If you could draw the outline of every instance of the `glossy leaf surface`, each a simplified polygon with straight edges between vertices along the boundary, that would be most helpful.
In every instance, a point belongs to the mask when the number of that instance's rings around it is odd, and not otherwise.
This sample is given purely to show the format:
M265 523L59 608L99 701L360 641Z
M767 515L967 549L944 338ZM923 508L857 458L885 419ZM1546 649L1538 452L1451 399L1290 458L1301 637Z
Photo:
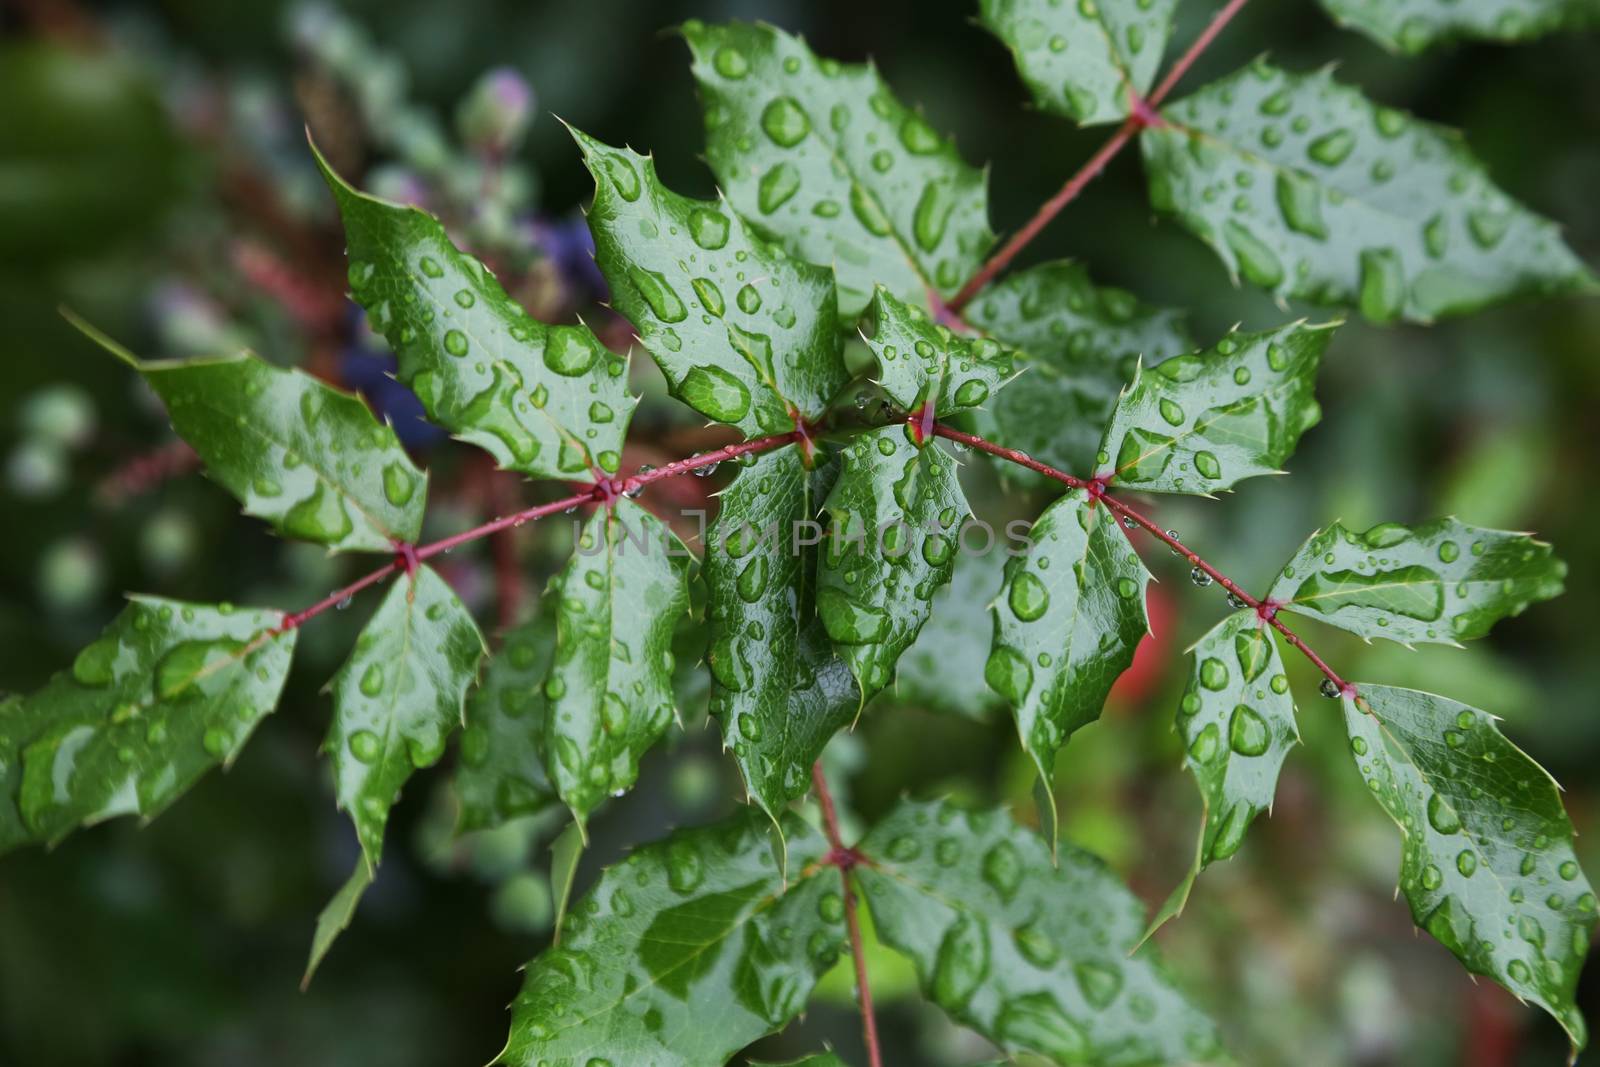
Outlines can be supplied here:
M737 210L805 261L832 267L838 278L838 301L842 318L853 319L868 303L876 285L886 285L901 301L926 305L929 289L950 298L977 269L994 237L986 219L986 174L962 161L951 140L938 134L922 115L897 101L873 66L841 63L815 56L802 40L769 26L740 23L712 26L692 21L682 28L692 51L705 114L708 161Z
M489 451L501 466L536 477L582 478L597 470L612 475L619 469L621 444L637 400L627 392L626 361L610 353L586 326L550 326L533 319L507 295L487 266L456 248L437 219L423 211L362 194L339 177L319 158L346 227L351 294L398 355L398 377L415 391L433 420L460 438Z
M980 23L1010 48L1020 74L1040 107L1085 126L1120 121L1130 113L1133 99L1144 96L1153 81L1165 49L1177 0L980 0Z
M363 858L358 861L351 875L319 913L314 932L311 950L301 984L302 992L306 989L337 938L350 924L362 898L375 879L375 871Z
M1527 41L1551 32L1589 28L1600 22L1600 5L1590 0L1356 0L1321 0L1323 6L1340 25L1362 32L1388 49L1416 55L1437 42L1455 40L1486 40L1510 43Z
M1259 62L1163 110L1164 124L1141 134L1152 202L1211 245L1232 273L1281 297L1354 306L1371 322L1424 321L1477 310L1509 298L1595 290L1597 281L1562 241L1555 225L1505 195L1455 132L1377 105L1326 72L1294 75Z
M546 612L506 633L500 648L490 659L481 684L468 697L454 783L460 811L457 827L462 832L496 827L511 819L539 811L557 799L546 770L547 699L542 688L554 651L555 623Z
M523 1067L592 1067L596 1062L657 1067L722 1067L738 1049L781 1027L802 1010L818 976L834 962L843 944L843 904L837 871L817 864L828 848L820 833L790 814L782 819L790 850L790 880L786 891L770 843L771 826L765 815L749 808L721 825L681 831L666 840L639 849L607 872L569 913L558 944L528 965L524 986L514 1004L510 1041L496 1062Z
M1529 604L1561 594L1567 566L1546 545L1527 534L1485 529L1448 518L1412 526L1386 522L1357 535L1337 523L1311 537L1295 554L1268 594L1286 610L1297 611L1368 638L1381 637L1409 644L1415 642L1452 644L1484 636L1499 619L1520 614Z
M547 702L546 766L557 791L581 824L605 797L632 786L640 758L674 719L672 634L688 603L685 575L689 552L664 524L629 499L598 510L585 526L569 564L552 583L549 595L557 598L555 654L544 689Z
M949 803L905 801L872 830L861 845L872 861L856 871L881 940L913 959L925 993L948 1014L1013 1053L1034 1052L1062 1065L1183 1064L1213 1061L1220 1053L1214 1026L1175 987L1150 947L1130 957L1144 924L1143 906L1097 858L1073 846L1062 846L1057 864L1042 837L1015 824L1006 811L968 812Z
M1551 777L1498 731L1492 716L1453 700L1412 690L1357 683L1357 696L1342 700L1353 757L1374 796L1401 828L1403 847L1399 882L1417 923L1449 949L1469 971L1491 977L1521 998L1541 1006L1560 1022L1576 1046L1583 1046L1586 1028L1573 1000L1595 922L1595 898L1573 852L1574 831Z
M588 221L596 241L596 260L610 285L614 307L631 321L665 375L674 395L710 419L738 426L748 437L794 430L796 414L815 419L849 377L843 364L828 271L790 257L751 232L743 220L720 201L701 201L674 194L659 181L652 160L625 149L615 149L573 130L597 186Z
M358 639L354 650L330 683L334 699L334 717L324 746L333 762L339 804L352 815L368 866L377 867L389 811L412 772L433 765L442 756L448 736L462 718L466 692L475 680L486 647L469 611L433 569L425 565L395 580Z
M1334 328L1296 323L1273 331L1229 334L1208 351L1172 358L1153 368L1142 368L1120 398L1097 455L1096 474L1108 482L1141 490L1209 495L1249 477L1279 472L1303 433L1321 418L1313 393L1317 368Z
M1013 353L988 337L968 338L936 323L920 307L902 303L881 285L872 298L872 335L867 337L867 346L878 361L878 383L906 412L916 411L932 401L934 414L940 418L983 405L1011 377Z

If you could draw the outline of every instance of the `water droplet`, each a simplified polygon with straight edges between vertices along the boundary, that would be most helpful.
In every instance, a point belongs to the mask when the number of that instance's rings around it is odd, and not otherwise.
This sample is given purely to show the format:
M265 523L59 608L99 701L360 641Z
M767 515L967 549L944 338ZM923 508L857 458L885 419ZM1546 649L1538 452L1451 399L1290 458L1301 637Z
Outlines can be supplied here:
M818 610L830 637L843 644L867 644L882 640L889 630L888 614L878 608L856 602L834 587L824 587L817 592Z
M374 732L365 729L353 732L348 740L348 746L351 753L356 759L364 763L370 764L376 761L381 752L382 744L378 736Z
M985 853L982 863L982 877L1003 899L1009 901L1014 895L1023 878L1023 860L1011 842L1000 840Z
M1042 582L1029 571L1022 570L1014 577L1008 596L1008 603L1013 613L1023 621L1032 622L1043 616L1048 609L1050 600L1048 591Z
M1014 706L1022 706L1032 685L1032 669L1025 657L1013 648L1003 645L993 649L986 662L985 677L988 685Z
M1201 567L1195 565L1190 572L1190 580L1196 587L1203 588L1210 586L1213 581L1212 576Z
M764 110L761 119L762 128L779 147L789 148L799 144L810 131L810 122L806 113L794 99L782 95L770 102Z
M716 421L736 423L749 411L750 393L740 380L724 369L710 365L691 367L678 387L679 396L692 407Z
M1229 725L1229 745L1235 752L1245 756L1254 757L1264 755L1270 744L1270 732L1263 718L1247 705L1238 704L1232 712Z
M443 338L443 346L449 355L459 358L466 357L470 347L468 339L462 331L452 328L446 332Z
M1319 137L1308 146L1307 153L1313 161L1328 166L1336 166L1349 156L1355 145L1354 135L1348 130L1337 129Z
M763 214L771 214L792 198L800 187L800 173L792 163L784 161L769 169L760 182L758 188L758 207Z
M404 507L414 495L416 479L406 467L397 460L384 466L382 478L386 500L395 507Z
M985 928L975 916L963 914L952 923L945 933L936 957L930 992L934 1000L948 1010L959 1011L966 1006L987 975L989 967L989 943Z
M729 233L729 223L727 217L719 212L705 208L696 208L689 220L690 233L696 244L707 250L719 250L725 246Z
M1114 965L1092 960L1086 960L1076 964L1073 969L1075 979L1085 999L1095 1008L1104 1011L1114 1002L1121 989L1123 981L1121 970Z
M384 680L384 670L381 664L374 662L367 666L359 681L359 691L369 697L374 697L380 694L383 688Z
M742 79L749 71L750 65L748 60L743 53L732 47L724 45L718 49L713 58L713 65L716 71L724 77L731 79Z

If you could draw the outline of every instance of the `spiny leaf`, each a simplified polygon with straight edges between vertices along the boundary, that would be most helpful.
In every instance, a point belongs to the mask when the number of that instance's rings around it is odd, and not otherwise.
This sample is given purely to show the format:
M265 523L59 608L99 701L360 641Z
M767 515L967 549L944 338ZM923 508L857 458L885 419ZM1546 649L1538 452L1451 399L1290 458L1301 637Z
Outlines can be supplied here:
M375 870L363 858L357 862L352 874L319 914L307 965L301 981L301 990L305 990L336 939L350 925L360 901L375 878Z
M815 420L849 378L842 357L827 271L791 258L751 233L743 220L720 202L701 201L673 194L658 180L652 160L625 149L614 149L575 130L571 131L597 184L588 220L596 242L596 259L610 286L615 307L634 324L677 397L711 419L735 425L748 436L793 430L798 415Z
M982 405L1010 378L1014 354L990 338L966 338L935 322L920 307L904 304L881 285L874 293L871 335L864 338L878 361L878 383L905 411L915 411L932 401L935 416L941 418Z
M1291 559L1268 596L1287 610L1300 612L1368 638L1383 637L1404 643L1421 642L1452 644L1484 636L1497 620L1522 613L1529 603L1560 595L1567 567L1546 545L1528 535L1469 526L1452 517L1412 526L1386 522L1357 535L1337 523L1311 537Z
M1562 242L1555 226L1498 190L1457 133L1371 102L1355 89L1337 84L1327 71L1299 76L1259 62L1162 111L1165 123L1141 134L1153 202L1212 246L1232 272L1282 297L1356 306L1371 322L1418 321L1469 312L1512 297L1595 291L1600 284Z
M808 472L796 447L760 455L721 495L717 521L708 537L704 567L710 645L707 657L713 681L711 709L721 722L725 746L732 749L750 793L774 818L788 802L810 790L810 768L836 730L849 723L858 706L856 685L845 663L835 654L815 613L816 555L813 545L822 533L814 521L839 469L831 461Z
M818 976L834 962L843 943L843 907L837 872L818 863L829 847L818 832L792 814L782 816L791 854L791 879L786 890L771 846L767 816L748 808L721 825L682 831L662 842L643 847L606 873L567 917L558 945L531 963L513 1010L511 1036L497 1063L521 1066L607 1063L659 1067L722 1067L737 1050L788 1022L802 1010Z
M1152 920L1150 932L1181 912L1197 875L1206 867L1236 853L1253 819L1271 806L1281 766L1288 751L1299 740L1293 700L1272 631L1250 610L1229 616L1200 639L1193 648L1190 681L1180 702L1177 725L1187 752L1185 763L1195 776L1202 795L1203 819L1193 867Z
M892 425L862 433L843 452L844 469L826 499L827 525L817 596L818 611L829 634L859 683L861 704L889 684L901 653L912 644L929 614L933 594L950 579L962 522L971 514L958 482L954 462L932 441L920 448L909 439L908 427Z
M456 248L437 219L423 211L364 195L345 182L317 155L343 219L349 256L349 279L353 296L398 355L398 377L416 392L432 419L459 437L490 452L501 466L536 477L569 478L619 470L621 445L637 399L627 392L626 361L609 353L586 326L551 326L534 320L506 294L487 266Z
M518 817L538 812L557 799L545 769L544 743L547 729L547 703L542 686L553 655L555 624L550 612L543 613L506 633L500 650L490 660L481 685L473 691L466 704L465 726L459 742L460 760L453 780L460 807L457 829L462 832L492 828Z
M1447 4L1434 0L1321 0L1322 4L1340 25L1362 32L1392 51L1419 54L1437 42L1460 39L1524 42L1554 31L1584 29L1600 22L1600 6L1593 0L1459 0Z
M1498 731L1490 715L1450 699L1412 690L1356 683L1357 696L1342 699L1354 759L1373 794L1401 828L1403 846L1400 882L1416 922L1449 949L1469 971L1491 977L1519 997L1541 1006L1560 1022L1576 1048L1585 1044L1585 1025L1573 998L1596 918L1595 898L1572 850L1574 831L1551 777Z
M688 550L661 521L626 498L596 512L584 528L571 561L551 585L550 595L558 598L555 653L544 691L548 701L545 750L549 773L559 795L582 825L590 811L609 795L632 786L640 758L674 719L672 633L688 604L686 581Z
M802 259L835 269L841 317L853 320L867 304L876 285L883 284L904 302L926 304L930 290L949 298L977 270L994 237L986 218L986 172L964 164L951 141L939 135L921 115L896 101L873 66L845 64L815 56L803 41L769 26L734 23L712 27L693 20L684 25L705 110L708 161L737 209Z
M981 720L1002 705L1000 699L984 680L984 665L993 642L994 618L985 606L993 602L1002 583L1006 553L1000 546L988 552L957 552L950 583L935 594L930 617L911 646L901 657L894 695L896 701Z
M1147 306L1126 290L1093 285L1083 264L1058 260L1010 274L984 290L965 312L968 322L1006 344L1022 349L1015 363L1023 375L1017 386L1000 392L985 407L967 415L979 435L1024 452L1059 469L1076 472L1088 470L1120 392L1133 377L1140 360L1147 367L1196 348L1180 311ZM1000 463L1001 478L1040 490L1056 484L1015 464Z
M993 603L995 626L994 644L985 668L986 681L1013 707L1022 743L1048 786L1052 781L1056 755L1074 731L1098 718L1113 682L1131 663L1137 645L1149 629L1144 606L1149 575L1108 508L1092 504L1082 490L1071 490L1047 508L1032 528L1030 550L1006 563L1005 583Z
M54 843L75 828L125 814L154 818L216 763L231 764L260 720L275 708L295 645L295 631L277 632L281 613L136 596L95 641L79 652L70 669L56 674L41 690L0 707L0 778L6 795L0 806L0 852L31 841Z
M449 587L430 567L424 566L397 580L365 627L352 653L330 683L336 709L324 747L332 757L339 805L351 813L368 866L377 868L385 824L402 786L415 770L433 765L443 753L448 735L462 717L465 697L487 649L471 615Z
M1149 370L1141 368L1119 400L1095 461L1098 478L1140 490L1208 495L1250 477L1279 472L1303 433L1321 418L1313 394L1316 370L1337 324L1313 326L1299 322L1273 331L1229 334L1209 350L1170 359Z
M1132 100L1145 94L1154 78L1165 48L1177 0L980 0L980 23L1010 48L1022 78L1041 107L1085 126L1118 121L1130 114Z
M1174 987L1151 948L1129 958L1144 925L1143 906L1095 856L1065 845L1056 864L1042 838L1016 825L1005 811L968 812L946 803L904 801L869 833L860 847L871 860L855 869L882 941L913 959L924 990L946 1013L1013 1053L1034 1052L1062 1065L1185 1064L1209 1061L1221 1055L1214 1026Z

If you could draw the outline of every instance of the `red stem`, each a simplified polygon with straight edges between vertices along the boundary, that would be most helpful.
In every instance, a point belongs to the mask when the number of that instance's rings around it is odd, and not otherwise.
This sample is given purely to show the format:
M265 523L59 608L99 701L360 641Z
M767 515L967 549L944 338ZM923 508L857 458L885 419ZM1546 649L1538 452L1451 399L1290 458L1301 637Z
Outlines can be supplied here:
M849 873L860 859L855 850L844 845L840 832L836 808L824 774L822 763L819 759L812 767L813 784L823 815L825 833L832 849L826 861L839 867L843 885L845 913L854 964L864 1038L870 1067L883 1067L855 895Z
M1148 97L1141 99L1133 94L1131 114L1104 145L1038 210L1032 218L996 252L943 308L952 314L958 314L974 296L1001 271L1095 178L1141 129L1160 122L1154 111L1248 0L1229 0Z

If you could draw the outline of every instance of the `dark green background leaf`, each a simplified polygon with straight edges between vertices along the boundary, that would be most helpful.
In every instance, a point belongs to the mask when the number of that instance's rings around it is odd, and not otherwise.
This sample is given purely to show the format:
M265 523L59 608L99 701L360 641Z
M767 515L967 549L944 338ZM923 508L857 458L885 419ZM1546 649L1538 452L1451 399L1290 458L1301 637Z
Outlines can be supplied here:
M1340 25L1360 31L1390 49L1416 55L1441 40L1478 39L1506 42L1524 42L1553 31L1583 29L1600 21L1600 6L1592 0L1454 0L1445 4L1437 0L1321 0L1322 4Z
M533 619L506 632L500 648L489 661L481 685L473 691L467 702L454 785L460 808L458 831L494 828L507 820L539 811L557 799L546 772L544 743L547 729L547 701L542 687L553 655L555 624L551 612L543 611Z

